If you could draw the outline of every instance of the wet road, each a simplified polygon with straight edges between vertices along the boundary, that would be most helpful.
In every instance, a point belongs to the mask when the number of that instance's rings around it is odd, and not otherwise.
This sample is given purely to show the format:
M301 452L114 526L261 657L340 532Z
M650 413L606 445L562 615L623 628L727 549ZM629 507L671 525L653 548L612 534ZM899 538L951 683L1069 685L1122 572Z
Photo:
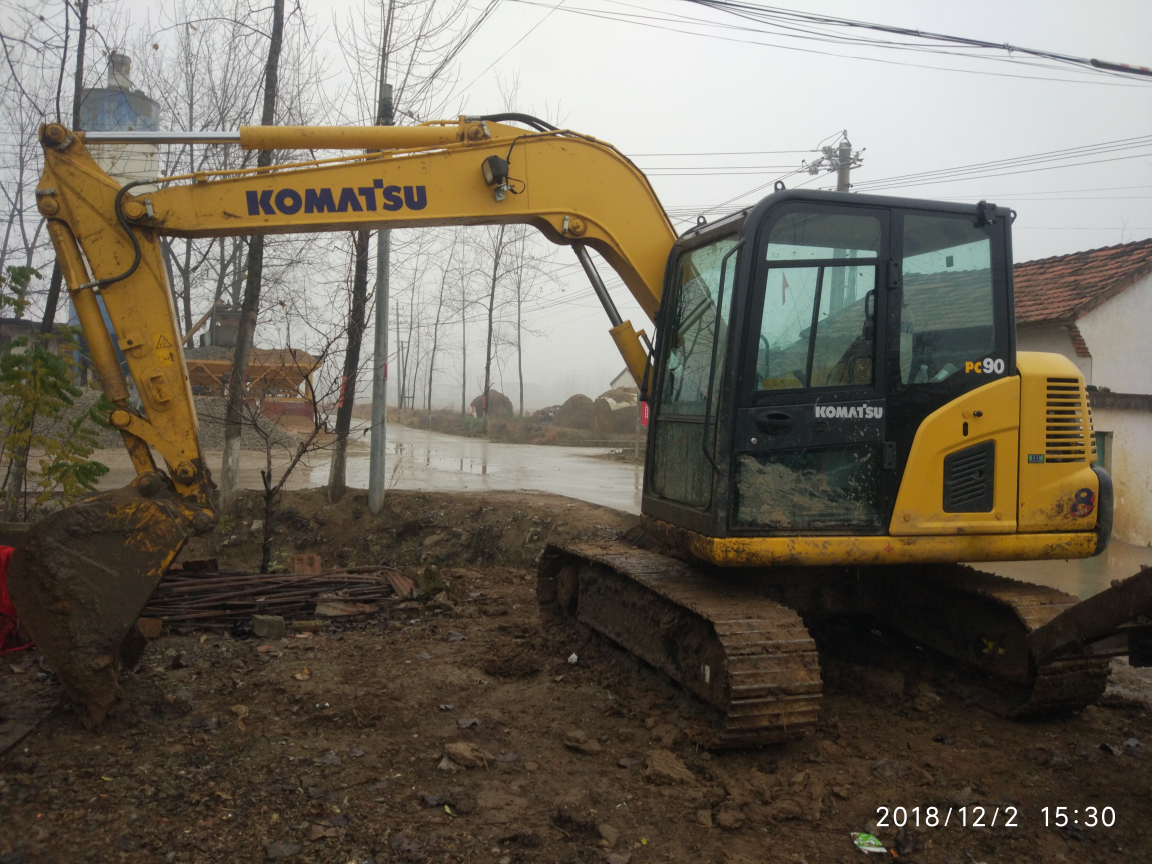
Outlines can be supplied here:
M550 492L638 514L641 506L642 467L594 457L609 451L604 449L507 444L440 434L392 424L388 429L388 486L395 489L449 491L521 490ZM1103 556L1084 560L981 563L973 566L1012 578L1051 586L1084 599L1106 588L1112 579L1124 578L1137 572L1141 564L1152 565L1152 549L1113 542ZM103 450L93 456L111 468L99 486L106 490L125 485L135 476L124 450ZM369 459L367 441L362 434L350 442L347 471L348 486L367 489ZM319 487L327 483L329 465L326 453L316 453L309 464L297 467L287 488ZM262 488L260 473L265 461L261 454L245 451L242 455L240 483L246 489ZM220 451L206 451L207 462L214 467L221 463ZM274 460L274 473L282 461Z
M642 467L594 457L610 451L598 448L508 444L446 435L392 424L388 429L388 455L386 460L389 488L446 491L527 490L548 492L639 514L641 501ZM349 486L363 488L368 486L369 455L365 444L348 453L347 480ZM312 470L317 486L327 481L328 464L325 460Z
M387 431L388 442L386 463L388 488L437 491L525 490L550 492L637 514L641 505L642 467L595 457L610 451L599 448L506 444L442 434L391 424ZM351 488L368 488L369 454L367 440L360 430L354 430L347 457L347 483ZM119 488L135 476L125 451L104 449L93 456L111 468L100 484L101 489ZM329 459L325 452L316 452L308 464L297 467L287 485L288 489L324 486L328 481ZM260 471L264 466L264 455L246 450L241 455L240 485L247 489L262 489ZM223 457L219 451L205 451L205 458L215 472ZM273 464L274 477L286 460L276 458Z

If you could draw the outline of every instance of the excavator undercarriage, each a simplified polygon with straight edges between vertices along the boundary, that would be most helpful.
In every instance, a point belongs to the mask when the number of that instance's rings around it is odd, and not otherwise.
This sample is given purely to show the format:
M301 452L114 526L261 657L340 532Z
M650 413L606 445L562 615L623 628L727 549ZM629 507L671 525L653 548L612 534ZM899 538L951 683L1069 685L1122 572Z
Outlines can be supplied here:
M645 550L622 542L607 546L549 546L540 562L538 596L544 620L565 620L590 628L671 679L702 703L701 720L690 732L699 745L715 749L755 746L798 739L816 726L822 687L817 647L802 619L861 617L874 627L895 631L987 677L982 704L1003 716L1028 717L1078 710L1096 701L1107 687L1110 659L1152 635L1152 625L1145 616L1152 614L1152 568L1146 568L1085 603L1055 589L1020 582L958 565L876 567L723 569L675 558L670 550L642 540Z

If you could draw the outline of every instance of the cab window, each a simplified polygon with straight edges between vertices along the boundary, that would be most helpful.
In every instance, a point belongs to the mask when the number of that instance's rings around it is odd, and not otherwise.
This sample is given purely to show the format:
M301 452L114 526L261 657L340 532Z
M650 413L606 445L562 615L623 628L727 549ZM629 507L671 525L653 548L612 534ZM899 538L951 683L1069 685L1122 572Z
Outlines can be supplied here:
M738 240L734 235L686 252L681 256L677 266L675 304L672 322L671 349L659 408L662 414L683 415L703 415L713 357L713 339L718 337L716 345L716 369L722 369L727 338L727 316L731 301L731 285L735 276L735 262L730 260L725 273L725 285L720 284L721 262ZM717 307L723 307L718 328L716 317Z
M725 360L729 313L736 270L736 255L729 258L721 280L722 264L739 239L734 235L684 252L677 261L673 286L671 314L667 325L670 343L654 423L654 447L649 480L652 491L663 498L703 509L711 503L714 471L703 452L715 450L716 421L705 427L704 418L711 382L714 394L718 392ZM715 394L711 404L713 422L721 409Z
M880 220L874 215L797 209L784 213L771 227L765 254L768 265L758 329L751 331L755 344L754 390L765 391L873 384L877 264L883 234Z
M991 241L985 229L973 225L972 217L909 214L904 217L903 246L903 288L900 314L899 371L901 383L915 385L938 383L971 369L977 361L991 373L1004 373L1004 359L993 357L996 349Z

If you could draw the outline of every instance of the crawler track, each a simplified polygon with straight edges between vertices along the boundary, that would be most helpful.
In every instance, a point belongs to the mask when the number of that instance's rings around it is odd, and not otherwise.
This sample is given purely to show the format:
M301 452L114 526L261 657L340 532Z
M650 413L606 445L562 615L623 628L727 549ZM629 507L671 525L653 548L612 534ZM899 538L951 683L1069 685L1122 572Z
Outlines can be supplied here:
M797 602L803 613L827 614L828 609L806 608L803 592L788 591L786 586L813 581L815 572L803 569L726 572L697 566L659 553L617 544L610 546L548 546L539 569L538 596L544 617L562 617L588 626L679 683L706 706L707 721L692 731L700 744L714 748L755 746L796 739L815 726L822 688L816 646L791 603ZM821 580L819 597L838 597L834 605L864 615L989 676L991 685L981 702L1004 716L1024 717L1078 710L1098 700L1107 686L1110 656L1073 649L1040 666L1030 650L1029 635L1078 603L1077 598L1057 590L1009 579L963 566L947 564L853 570L852 576Z
M708 706L708 722L691 731L700 744L712 748L748 747L796 739L815 726L822 688L816 647L796 612L735 581L703 573L688 564L665 556L620 545L608 548L585 546L547 547L540 569L538 595L544 614L575 619L607 637L673 679Z
M1027 636L1079 602L1077 598L1053 588L1026 583L958 565L936 565L931 567L895 568L872 574L876 615L899 630L965 664L989 674L999 687L989 706L1008 716L1027 716L1077 710L1095 702L1105 691L1109 673L1110 656L1069 652L1039 667L1030 653Z

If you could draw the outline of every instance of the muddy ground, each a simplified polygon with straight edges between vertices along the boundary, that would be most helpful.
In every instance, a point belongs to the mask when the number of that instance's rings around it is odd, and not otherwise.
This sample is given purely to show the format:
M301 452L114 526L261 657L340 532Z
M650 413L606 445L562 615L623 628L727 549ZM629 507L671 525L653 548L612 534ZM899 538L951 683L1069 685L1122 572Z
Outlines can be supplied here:
M226 628L177 628L150 644L139 670L127 676L124 698L98 733L87 732L68 708L60 707L0 760L0 862L459 862L842 862L882 860L855 850L848 835L870 826L907 861L955 864L1014 862L1145 862L1152 859L1152 714L1140 698L1144 670L1120 670L1126 685L1080 715L1029 722L1005 720L978 707L980 683L948 663L864 627L818 628L826 690L818 730L802 741L765 749L708 754L684 737L695 707L654 674L627 661L612 647L565 627L541 630L533 592L534 562L547 540L612 540L634 523L635 517L562 498L531 494L446 495L395 492L381 518L370 517L362 492L332 507L314 490L289 494L277 537L281 559L296 550L320 552L329 565L389 561L418 578L422 600L389 603L379 615L335 623L307 638L263 640L232 635ZM240 519L188 550L187 557L219 556L222 566L251 566L259 551L249 520ZM28 656L4 657L0 700L20 700L52 688L52 679ZM1057 807L1068 808L1068 828L1056 828ZM892 823L910 821L901 835Z

